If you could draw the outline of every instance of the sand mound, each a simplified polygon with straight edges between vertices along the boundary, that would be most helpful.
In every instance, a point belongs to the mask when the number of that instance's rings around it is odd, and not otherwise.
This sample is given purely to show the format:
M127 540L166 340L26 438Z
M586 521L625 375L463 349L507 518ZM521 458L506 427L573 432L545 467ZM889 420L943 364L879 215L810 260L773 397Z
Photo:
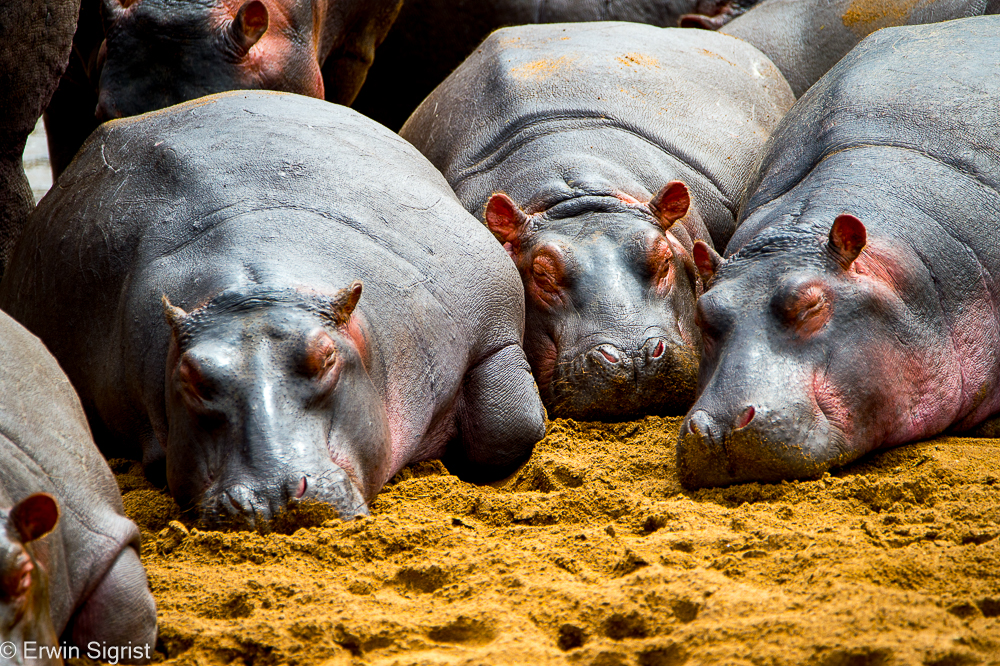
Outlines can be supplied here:
M473 486L450 475L439 462L420 463L403 470L372 504L372 518L343 522L306 510L271 534L204 532L181 523L170 499L135 480L134 469L117 464L127 510L143 529L143 556L160 613L162 655L174 664L564 664L660 666L686 664L814 664L822 666L913 664L952 666L1000 662L1000 440L946 438L892 450L817 481L681 492L674 467L674 445L680 420L652 418L612 425L556 420L530 461L511 478L492 486Z

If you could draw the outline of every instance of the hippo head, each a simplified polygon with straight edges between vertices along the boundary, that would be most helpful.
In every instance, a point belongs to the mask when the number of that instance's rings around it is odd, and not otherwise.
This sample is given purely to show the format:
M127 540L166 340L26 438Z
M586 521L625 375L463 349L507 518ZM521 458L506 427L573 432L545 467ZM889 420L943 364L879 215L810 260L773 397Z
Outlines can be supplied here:
M678 27L718 30L735 18L741 15L761 0L698 0L693 12L679 16Z
M223 3L188 0L136 0L124 6L117 0L103 0L107 34L99 56L103 62L96 116L102 121L151 111L222 91L238 89L277 89L322 98L324 94L323 81L310 41L287 38L282 29L294 31L291 26L270 24L286 17L270 17L266 5L259 0L246 0L235 14L231 14ZM311 26L312 12L297 18L294 11L289 16Z
M927 348L913 332L915 316L898 295L911 271L907 260L890 248L866 248L867 232L861 220L846 214L827 221L782 223L763 231L724 263L711 249L701 243L694 245L695 260L708 288L697 304L697 320L702 332L703 350L699 379L699 397L682 424L677 453L680 480L688 488L725 485L736 482L815 478L831 467L851 461L875 447L911 432L920 410L908 388L934 379L920 374L940 361L919 357Z
M62 664L61 660L54 656L47 656L58 646L58 636L52 622L48 598L48 578L44 569L35 558L30 544L54 529L59 517L58 505L52 496L44 493L36 493L25 498L7 512L0 513L4 527L0 532L0 644L12 643L19 648L27 641L35 641L39 647L54 648L39 651L43 658L29 662L35 664ZM2 653L2 663L16 665L25 664L21 648L12 654Z
M343 517L368 514L366 503L378 492L388 472L390 448L386 411L365 368L365 341L355 308L363 288L359 281L331 297L263 287L225 292L188 314L164 300L165 313L173 334L166 369L167 434L165 447L168 485L180 505L196 511L204 524L217 527L260 526L292 502L312 499L333 505Z
M504 193L493 194L485 210L486 224L505 247L520 271L525 290L526 311L525 350L550 416L584 419L625 416L655 412L682 412L694 401L700 341L693 318L700 282L690 253L691 239L681 222L691 204L687 186L674 180L646 205L626 196L579 196L558 203L542 212L527 215Z

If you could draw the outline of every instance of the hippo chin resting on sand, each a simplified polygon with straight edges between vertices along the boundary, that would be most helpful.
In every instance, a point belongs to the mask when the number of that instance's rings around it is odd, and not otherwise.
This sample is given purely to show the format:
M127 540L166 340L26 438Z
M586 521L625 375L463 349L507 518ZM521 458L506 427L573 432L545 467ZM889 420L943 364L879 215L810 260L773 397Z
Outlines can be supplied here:
M121 497L110 470L93 443L79 399L55 359L34 336L4 313L0 313L0 645L0 664L62 664L61 656L85 656L88 644L111 646L126 663L145 663L156 643L156 609L139 556L139 531L124 514Z
M866 39L798 102L774 134L724 262L706 245L695 245L695 260L710 286L697 305L704 345L699 398L683 422L678 448L679 476L686 487L813 477L875 449L931 437L949 428L968 429L1000 410L1000 114L996 53L1000 47L1000 17L983 17L926 26L882 30Z
M415 149L388 130L346 108L288 93L239 92L213 96L144 116L106 123L91 139L31 220L0 287L0 302L47 343L77 387L104 451L142 456L149 475L165 462L168 485L180 505L193 508L210 525L264 521L295 499L317 499L334 505L344 517L362 513L387 479L408 462L444 455L473 478L499 476L524 459L544 432L544 411L520 345L524 318L523 296L515 268L487 230L462 208L442 177Z
M694 400L700 339L694 320L694 304L702 286L691 256L693 241L702 240L722 248L734 232L737 203L764 142L794 99L785 81L763 54L737 39L705 31L610 22L524 26L497 31L422 103L400 132L440 168L467 209L479 217L506 248L519 269L526 297L527 321L524 347L551 415L584 419L684 412Z

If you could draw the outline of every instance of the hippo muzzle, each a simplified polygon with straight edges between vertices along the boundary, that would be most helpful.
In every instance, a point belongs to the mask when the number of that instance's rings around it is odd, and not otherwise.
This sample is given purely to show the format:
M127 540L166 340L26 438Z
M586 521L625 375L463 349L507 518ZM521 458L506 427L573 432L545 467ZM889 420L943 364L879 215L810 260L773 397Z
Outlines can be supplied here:
M342 518L370 515L361 491L342 468L331 465L323 470L311 470L307 472L291 472L269 479L250 474L232 475L215 484L196 502L202 523L210 527L239 527L262 528L283 510L301 501L318 501L332 506Z
M667 411L683 411L695 398L698 358L697 349L662 335L653 335L635 344L603 342L587 349L571 360L557 365L549 393L554 415L585 420L609 416L622 417L650 410Z
M846 461L844 438L838 429L806 404L794 404L772 409L760 404L755 405L748 403L737 408L721 409L697 403L682 423L677 448L678 473L682 484L689 489L723 486L749 481L776 482L787 479L805 479L816 478L829 469Z

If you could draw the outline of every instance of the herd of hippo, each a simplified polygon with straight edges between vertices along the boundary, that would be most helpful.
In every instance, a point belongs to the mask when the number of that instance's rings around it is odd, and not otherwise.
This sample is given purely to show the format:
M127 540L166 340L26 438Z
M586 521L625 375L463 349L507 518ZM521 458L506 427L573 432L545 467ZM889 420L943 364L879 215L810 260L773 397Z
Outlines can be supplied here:
M140 457L149 480L166 486L192 519L209 528L261 528L289 504L309 499L332 504L343 518L363 514L386 481L408 463L437 457L470 481L502 478L527 459L550 417L614 419L685 413L677 446L678 474L685 488L814 477L874 450L977 426L1000 411L1000 18L1000 0L497 0L483 3L411 0L17 0L1 7L0 271L0 664L53 664L73 655L143 663L156 639L156 611L138 555L138 529L126 517L106 457ZM26 136L44 110L56 184L34 210L20 162Z

